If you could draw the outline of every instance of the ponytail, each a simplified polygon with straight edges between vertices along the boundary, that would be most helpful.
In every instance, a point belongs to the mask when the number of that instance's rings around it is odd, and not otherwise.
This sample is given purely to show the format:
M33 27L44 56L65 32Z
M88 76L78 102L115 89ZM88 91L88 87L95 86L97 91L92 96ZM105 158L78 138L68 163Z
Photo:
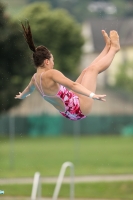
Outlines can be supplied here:
M26 21L24 25L21 21L21 23L23 30L23 34L26 41L30 49L34 52L36 51L36 48L33 41L31 30L30 26L28 21Z
M35 66L37 67L42 65L44 60L46 59L50 59L51 57L51 53L46 47L41 45L42 46L35 47L33 40L30 26L28 21L26 21L24 25L21 21L21 23L23 30L23 34L26 41L29 47L33 52L33 55L32 55Z

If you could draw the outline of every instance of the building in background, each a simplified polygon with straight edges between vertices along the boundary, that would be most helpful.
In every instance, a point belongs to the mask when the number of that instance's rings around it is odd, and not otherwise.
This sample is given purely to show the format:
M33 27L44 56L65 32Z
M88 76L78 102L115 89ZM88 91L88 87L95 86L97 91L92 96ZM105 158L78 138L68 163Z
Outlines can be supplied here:
M83 26L82 33L86 41L84 46L83 47L83 53L81 61L81 69L83 69L91 63L98 55L102 50L104 47L104 43L105 45L101 32L101 30L105 30L109 34L110 30L117 30L120 37L120 42L121 48L120 52L118 52L108 70L104 73L100 74L98 83L99 87L104 87L104 85L113 85L115 82L115 75L117 72L119 65L124 62L128 60L133 61L132 53L133 51L133 18L121 19L107 18L109 19L95 19L89 20L83 23Z

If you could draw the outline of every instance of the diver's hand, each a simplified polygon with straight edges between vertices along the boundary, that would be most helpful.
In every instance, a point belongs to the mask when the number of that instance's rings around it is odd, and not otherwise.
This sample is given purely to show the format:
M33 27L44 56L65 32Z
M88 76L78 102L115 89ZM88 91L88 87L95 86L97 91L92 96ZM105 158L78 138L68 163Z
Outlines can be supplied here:
M105 97L107 96L105 95L98 95L92 92L91 92L89 96L91 98L95 100L106 101Z
M15 99L24 99L22 97L22 93L20 91L19 94L15 96Z
M19 94L15 96L15 99L23 99L29 96L31 95L29 94L24 94L24 92L21 93L20 91Z
M92 98L92 99L97 100L104 101L105 102L106 101L105 97L107 96L105 95L97 95L95 94Z

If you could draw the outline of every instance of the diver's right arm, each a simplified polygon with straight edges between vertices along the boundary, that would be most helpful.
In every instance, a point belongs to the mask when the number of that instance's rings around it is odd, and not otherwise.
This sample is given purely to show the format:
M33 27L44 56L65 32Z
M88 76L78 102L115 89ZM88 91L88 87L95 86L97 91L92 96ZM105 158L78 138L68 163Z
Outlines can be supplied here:
M30 95L35 89L35 87L33 83L33 76L30 82L27 87L22 91L24 92L18 92L20 93L16 95L15 98L16 99L23 99L29 96L30 96Z

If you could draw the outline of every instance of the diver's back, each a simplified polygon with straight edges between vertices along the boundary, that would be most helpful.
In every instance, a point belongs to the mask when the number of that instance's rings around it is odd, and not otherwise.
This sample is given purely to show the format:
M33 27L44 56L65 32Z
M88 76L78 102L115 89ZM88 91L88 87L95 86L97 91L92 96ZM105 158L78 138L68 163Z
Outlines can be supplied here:
M46 74L45 73L47 72L41 72L41 74L38 73L34 74L34 78L35 86L38 91L43 98L48 102L53 105L56 109L62 112L66 111L65 110L65 106L63 100L60 98L59 93L61 85L58 84L53 82L52 84L49 84L49 80L45 80L48 78L46 78Z

